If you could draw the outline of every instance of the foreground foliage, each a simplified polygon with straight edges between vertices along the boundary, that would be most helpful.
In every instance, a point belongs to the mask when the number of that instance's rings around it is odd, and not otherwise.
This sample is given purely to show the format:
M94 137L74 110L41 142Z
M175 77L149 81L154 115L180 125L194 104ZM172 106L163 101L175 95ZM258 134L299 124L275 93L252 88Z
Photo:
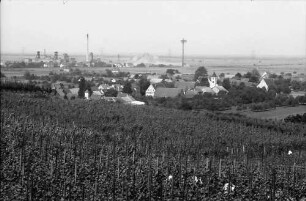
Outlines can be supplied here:
M226 121L201 112L182 111L149 107L136 107L98 101L90 102L81 100L69 101L48 97L39 98L33 93L25 93L21 94L1 91L1 197L5 200L127 200L245 200L281 200L290 199L297 200L306 194L305 166L306 158L306 134L304 125L284 124L289 128L282 132L266 128L256 127L242 123ZM222 189L227 182L230 188ZM288 149L293 153L288 155Z

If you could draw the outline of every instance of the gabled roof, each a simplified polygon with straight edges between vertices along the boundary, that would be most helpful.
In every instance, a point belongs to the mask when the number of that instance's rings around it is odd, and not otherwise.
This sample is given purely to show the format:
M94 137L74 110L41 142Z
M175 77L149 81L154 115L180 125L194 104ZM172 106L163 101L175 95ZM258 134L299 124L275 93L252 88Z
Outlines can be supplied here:
M199 92L208 93L215 93L210 87L204 86L196 86L195 91Z
M97 86L92 86L91 89L93 91L98 91L99 90Z
M163 81L163 79L159 78L154 78L150 79L150 81L151 84L159 83Z
M79 88L73 88L69 89L70 91L70 93L77 95L79 90Z
M154 97L169 97L173 98L179 95L182 91L182 89L174 88L157 88L155 92Z
M56 92L62 97L66 96L65 95L64 91L62 91L64 90L60 88L56 88Z
M217 77L216 73L214 72L212 76L210 77Z
M218 86L220 85L216 86L213 88L217 88L221 91L225 91L228 92L228 90L227 90L222 86Z
M111 88L109 85L105 84L101 84L101 86L100 84L98 88L102 90L104 89L108 89Z
M268 86L270 86L274 85L274 80L272 79L264 79L264 80Z
M187 90L185 94L184 93L185 98L193 98L196 94L197 96L198 92L193 90Z
M181 81L177 81L179 82L175 82L174 86L176 87L174 88L185 89L190 89L194 88L195 84L195 82L189 82Z
M103 94L99 91L94 91L93 90L92 95L102 96Z

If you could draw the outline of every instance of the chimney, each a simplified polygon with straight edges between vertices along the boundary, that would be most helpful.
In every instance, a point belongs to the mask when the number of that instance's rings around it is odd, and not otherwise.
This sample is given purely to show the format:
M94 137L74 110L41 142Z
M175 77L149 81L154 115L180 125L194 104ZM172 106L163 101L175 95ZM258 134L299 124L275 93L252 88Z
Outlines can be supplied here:
M86 58L86 62L89 62L89 36L87 33L87 47Z
M54 52L54 60L58 60L58 52Z
M37 51L36 58L39 59L40 59L40 51Z

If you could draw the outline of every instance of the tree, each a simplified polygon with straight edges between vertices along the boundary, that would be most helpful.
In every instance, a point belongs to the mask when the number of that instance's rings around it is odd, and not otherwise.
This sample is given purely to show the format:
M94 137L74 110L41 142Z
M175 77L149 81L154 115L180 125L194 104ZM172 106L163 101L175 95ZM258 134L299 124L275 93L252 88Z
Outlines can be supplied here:
M253 75L249 78L249 82L257 83L259 81L259 77L258 77L254 75Z
M252 75L256 77L260 77L260 75L259 71L255 68L254 68L251 73L252 73Z
M220 77L224 78L225 76L225 74L224 73L220 73L219 77L222 78Z
M6 77L5 74L4 75L1 71L1 77Z
M78 97L80 98L84 98L85 96L86 87L85 78L84 77L80 77L79 80L79 86Z
M145 67L147 66L143 63L139 63L141 64L137 64L136 67Z
M105 93L105 96L108 97L117 97L118 93L119 92L114 89L114 88L110 88L112 89L108 89Z
M245 73L243 77L246 78L251 78L252 74L251 72L247 72L246 75Z
M110 69L106 69L106 73L107 77L113 77L114 75Z
M235 76L236 79L241 79L242 75L238 72Z
M291 82L291 86L293 90L300 90L301 86L301 82L294 80Z
M231 84L230 83L229 78L225 78L223 81L222 85L225 89L229 90L231 88Z
M30 80L31 76L30 72L28 71L27 70L24 74L24 78L27 80Z
M140 93L143 97L144 96L148 87L150 86L150 82L145 78L141 78L139 81Z
M177 73L179 73L179 71L175 69L167 69L166 72L168 74L173 75Z
M203 66L199 67L198 68L195 72L194 79L194 81L197 81L199 77L207 77L207 71L205 67Z
M131 83L130 82L126 82L124 85L122 92L124 93L131 94L133 92Z

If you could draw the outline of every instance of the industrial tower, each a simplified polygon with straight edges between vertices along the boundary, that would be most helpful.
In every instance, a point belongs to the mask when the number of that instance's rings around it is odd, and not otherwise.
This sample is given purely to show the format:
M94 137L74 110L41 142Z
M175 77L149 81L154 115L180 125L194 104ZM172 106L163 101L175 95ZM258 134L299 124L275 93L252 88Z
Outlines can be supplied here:
M181 41L182 45L182 67L184 67L184 43L185 43L188 41L183 38Z
M87 47L86 58L86 62L89 62L89 35L87 32Z

